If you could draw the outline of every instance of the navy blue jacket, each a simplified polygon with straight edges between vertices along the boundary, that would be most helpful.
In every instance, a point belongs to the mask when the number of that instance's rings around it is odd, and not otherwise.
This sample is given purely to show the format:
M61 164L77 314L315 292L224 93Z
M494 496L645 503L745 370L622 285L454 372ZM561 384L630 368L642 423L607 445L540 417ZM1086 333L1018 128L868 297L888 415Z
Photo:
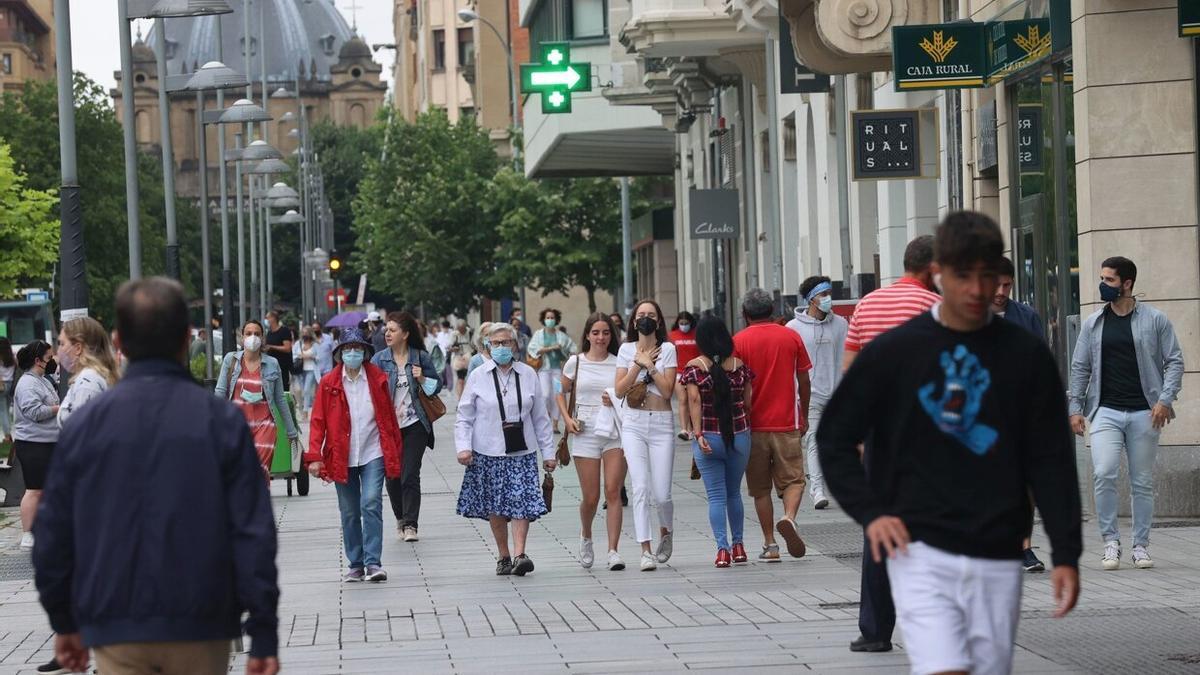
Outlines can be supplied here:
M59 634L81 633L84 644L91 647L134 642L201 641L238 638L243 610L250 612L244 630L252 639L251 656L264 657L277 655L277 608L276 531L267 486L245 418L233 404L218 398L196 384L181 364L152 360L131 363L123 380L73 415L60 435L35 523L35 582L52 627Z
M1046 338L1041 319L1035 310L1030 306L1018 301L1010 299L1007 304L1005 311L1004 318L1024 328L1044 342Z

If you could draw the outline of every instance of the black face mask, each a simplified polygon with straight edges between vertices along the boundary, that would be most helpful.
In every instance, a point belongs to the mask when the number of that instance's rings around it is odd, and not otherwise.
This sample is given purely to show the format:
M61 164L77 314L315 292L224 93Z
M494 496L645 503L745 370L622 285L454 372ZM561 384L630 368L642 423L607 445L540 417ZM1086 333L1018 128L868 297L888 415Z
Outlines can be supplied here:
M642 334L647 336L655 333L657 326L657 322L655 319L648 317L641 317L636 320L636 329Z
M45 374L48 376L55 374L57 371L57 367L58 365L56 360L52 359L48 361L44 368Z

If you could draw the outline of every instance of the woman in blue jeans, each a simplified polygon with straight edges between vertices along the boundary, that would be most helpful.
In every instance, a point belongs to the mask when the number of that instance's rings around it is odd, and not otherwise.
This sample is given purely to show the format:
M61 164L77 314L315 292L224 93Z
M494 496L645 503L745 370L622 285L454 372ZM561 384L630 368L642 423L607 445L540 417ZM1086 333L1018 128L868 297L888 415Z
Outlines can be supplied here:
M717 317L704 317L696 327L696 342L701 354L686 365L679 382L685 387L692 432L698 432L693 443L693 453L707 492L710 522L718 548L715 566L723 569L734 563L746 563L748 559L743 543L744 510L740 490L750 451L750 430L748 420L754 374L741 360L733 356L733 340L725 324ZM732 551L727 532L727 522L732 534Z

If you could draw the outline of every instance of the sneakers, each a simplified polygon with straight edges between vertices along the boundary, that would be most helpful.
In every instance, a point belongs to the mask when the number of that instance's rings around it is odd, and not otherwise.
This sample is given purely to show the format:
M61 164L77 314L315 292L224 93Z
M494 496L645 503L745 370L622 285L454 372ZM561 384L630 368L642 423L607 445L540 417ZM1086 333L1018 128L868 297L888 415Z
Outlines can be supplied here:
M773 543L771 544L766 544L762 547L762 551L757 559L762 562L780 562L781 559L778 544Z
M511 557L503 557L498 559L496 567L496 574L499 576L511 575L513 570L513 562Z
M786 543L788 552L792 557L799 558L804 556L806 552L806 547L802 539L799 535L794 522L786 517L779 520L776 525L777 531Z
M37 668L35 672L41 675L55 675L66 674L70 672L70 670L61 666L58 662L56 658L52 658L49 662Z
M643 551L641 555L640 566L641 571L653 571L657 569L657 560L655 555L649 552Z
M821 510L828 508L829 500L823 489L821 489L813 492L814 509Z
M673 552L672 534L668 533L662 536L662 537L655 553L656 562L663 563L668 562Z
M27 531L22 534L19 545L21 549L30 550L34 547L34 536L32 532Z
M417 528L412 526L405 526L402 530L402 539L406 542L415 542L419 541Z
M1132 559L1135 566L1141 569L1149 569L1154 567L1154 562L1149 556L1147 548L1143 545L1134 545L1132 552Z
M718 550L714 565L718 568L727 568L732 566L732 559L729 550L722 548Z
M1024 556L1023 567L1025 571L1031 573L1042 572L1046 569L1044 563L1039 559L1031 548L1024 549Z
M363 582L366 574L362 568L352 568L344 575L343 580L345 582Z
M1121 547L1119 541L1114 540L1106 542L1102 559L1102 568L1107 571L1117 570L1120 566Z
M589 569L593 566L595 558L593 543L591 539L581 538L579 558L582 568Z
M732 562L736 564L748 563L748 557L743 544L740 542L734 544L732 550Z
M515 558L512 569L512 574L518 576L524 576L534 570L534 562L525 554L521 554Z
M892 643L888 641L870 640L862 635L850 643L850 651L855 652L878 653L891 651L893 647Z
M611 549L608 554L608 569L611 571L620 571L624 570L626 566L623 560L617 551Z

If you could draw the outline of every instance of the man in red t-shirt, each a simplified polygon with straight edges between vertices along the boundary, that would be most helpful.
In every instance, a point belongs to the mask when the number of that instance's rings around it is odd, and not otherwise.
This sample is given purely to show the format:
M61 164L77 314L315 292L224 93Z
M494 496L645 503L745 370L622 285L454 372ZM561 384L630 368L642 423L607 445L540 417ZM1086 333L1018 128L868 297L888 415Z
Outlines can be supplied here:
M780 561L779 548L773 533L777 530L786 543L790 556L801 557L805 552L805 546L794 523L806 485L802 438L807 426L805 415L809 405L810 389L809 371L812 366L802 340L796 332L772 321L773 299L763 289L753 288L745 294L741 307L748 326L734 337L735 351L755 375L750 411L751 449L746 474L748 492L754 499L765 542L759 560L767 562ZM772 483L784 502L784 516L775 524L771 491Z

